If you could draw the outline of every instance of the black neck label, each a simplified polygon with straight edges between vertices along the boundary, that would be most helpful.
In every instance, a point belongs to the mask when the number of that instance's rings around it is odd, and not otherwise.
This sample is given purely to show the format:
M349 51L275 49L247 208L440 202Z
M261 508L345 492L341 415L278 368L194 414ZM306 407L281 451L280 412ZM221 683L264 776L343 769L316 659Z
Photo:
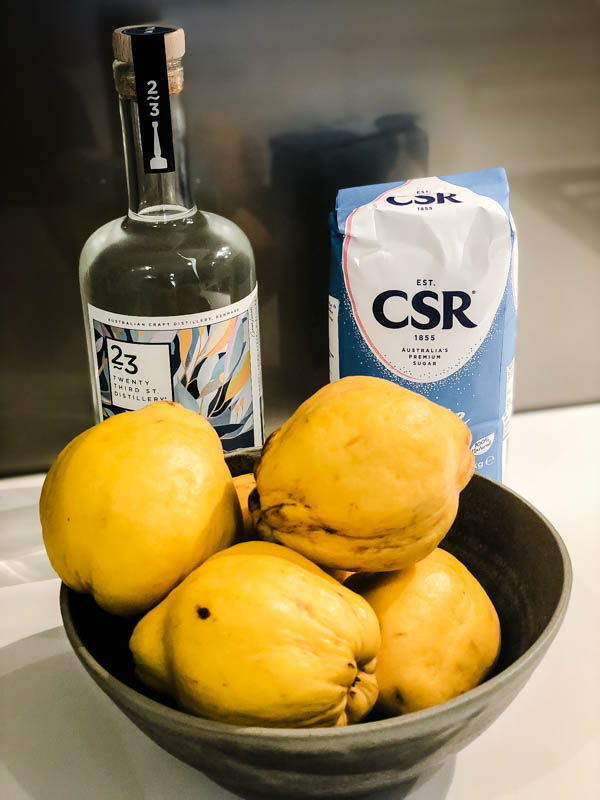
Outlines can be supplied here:
M145 173L162 173L175 171L167 65L164 36L175 29L155 26L141 26L127 29L123 32L131 36L131 42L139 116L140 132Z

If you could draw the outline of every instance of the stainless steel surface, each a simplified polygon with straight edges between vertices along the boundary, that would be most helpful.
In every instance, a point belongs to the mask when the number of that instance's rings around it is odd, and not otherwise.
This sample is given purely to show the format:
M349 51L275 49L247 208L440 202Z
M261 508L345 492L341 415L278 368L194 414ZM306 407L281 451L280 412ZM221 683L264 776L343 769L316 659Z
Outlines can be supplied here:
M259 283L267 427L327 379L326 302L329 254L327 215L339 187L426 174L442 174L505 165L512 188L511 205L520 235L520 298L515 390L517 410L592 401L600 396L600 359L596 333L600 295L600 4L591 0L507 0L415 3L404 0L342 0L293 2L289 0L138 2L134 0L13 4L5 16L3 50L13 68L5 76L2 215L3 267L9 282L2 293L2 436L0 474L43 470L66 441L93 421L76 272L79 250L90 232L127 208L117 105L111 77L111 30L120 25L162 19L185 27L186 113L194 190L199 206L235 219L255 247Z

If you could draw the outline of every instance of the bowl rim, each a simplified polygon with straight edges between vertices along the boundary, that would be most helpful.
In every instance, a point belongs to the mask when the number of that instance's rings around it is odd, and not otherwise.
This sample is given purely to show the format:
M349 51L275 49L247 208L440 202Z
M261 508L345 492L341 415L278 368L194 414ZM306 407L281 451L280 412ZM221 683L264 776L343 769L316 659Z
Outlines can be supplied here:
M66 634L75 653L93 676L103 683L109 678L129 701L128 705L134 705L155 715L163 716L169 722L175 725L201 730L206 733L221 734L242 738L287 740L326 739L333 736L337 740L369 732L373 733L409 726L413 735L418 735L418 730L427 728L430 720L443 713L448 717L468 715L468 711L484 696L499 691L519 674L527 671L530 664L550 646L560 627L568 606L573 581L571 560L564 541L547 518L528 501L508 486L485 476L475 474L472 479L485 481L494 484L524 504L542 520L559 550L563 567L563 582L558 602L548 622L532 645L514 662L497 674L470 690L450 700L422 710L403 715L341 727L297 728L254 726L243 726L212 720L170 707L134 689L113 675L96 660L83 643L74 625L70 611L69 602L70 593L78 594L61 581L60 591L60 610Z

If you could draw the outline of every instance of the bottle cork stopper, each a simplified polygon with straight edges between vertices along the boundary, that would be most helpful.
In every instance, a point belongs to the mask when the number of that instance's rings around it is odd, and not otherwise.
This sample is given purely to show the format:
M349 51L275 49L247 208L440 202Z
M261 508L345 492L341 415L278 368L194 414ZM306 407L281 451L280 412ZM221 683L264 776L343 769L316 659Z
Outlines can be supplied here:
M152 24L145 25L126 26L115 29L112 35L113 53L115 60L129 64L133 62L131 43L132 35L150 35L160 33L164 33L165 48L167 61L181 59L185 52L185 38L183 28L166 27Z

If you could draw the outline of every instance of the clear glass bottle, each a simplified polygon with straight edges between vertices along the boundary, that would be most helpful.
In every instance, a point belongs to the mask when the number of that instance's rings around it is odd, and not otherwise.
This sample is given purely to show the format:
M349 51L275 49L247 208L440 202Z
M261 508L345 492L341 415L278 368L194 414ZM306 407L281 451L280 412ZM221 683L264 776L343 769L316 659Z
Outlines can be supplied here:
M262 445L263 437L262 392L256 282L253 252L245 234L229 219L196 209L190 194L185 153L185 124L180 95L183 87L183 30L150 26L117 29L113 34L115 86L119 95L130 207L126 216L110 221L93 233L84 246L80 258L80 282L97 420L162 399L173 400L204 415L219 432L225 451ZM137 100L136 74L141 91L148 91L143 103ZM156 80L145 80L149 75L160 77L162 69L164 81Z

